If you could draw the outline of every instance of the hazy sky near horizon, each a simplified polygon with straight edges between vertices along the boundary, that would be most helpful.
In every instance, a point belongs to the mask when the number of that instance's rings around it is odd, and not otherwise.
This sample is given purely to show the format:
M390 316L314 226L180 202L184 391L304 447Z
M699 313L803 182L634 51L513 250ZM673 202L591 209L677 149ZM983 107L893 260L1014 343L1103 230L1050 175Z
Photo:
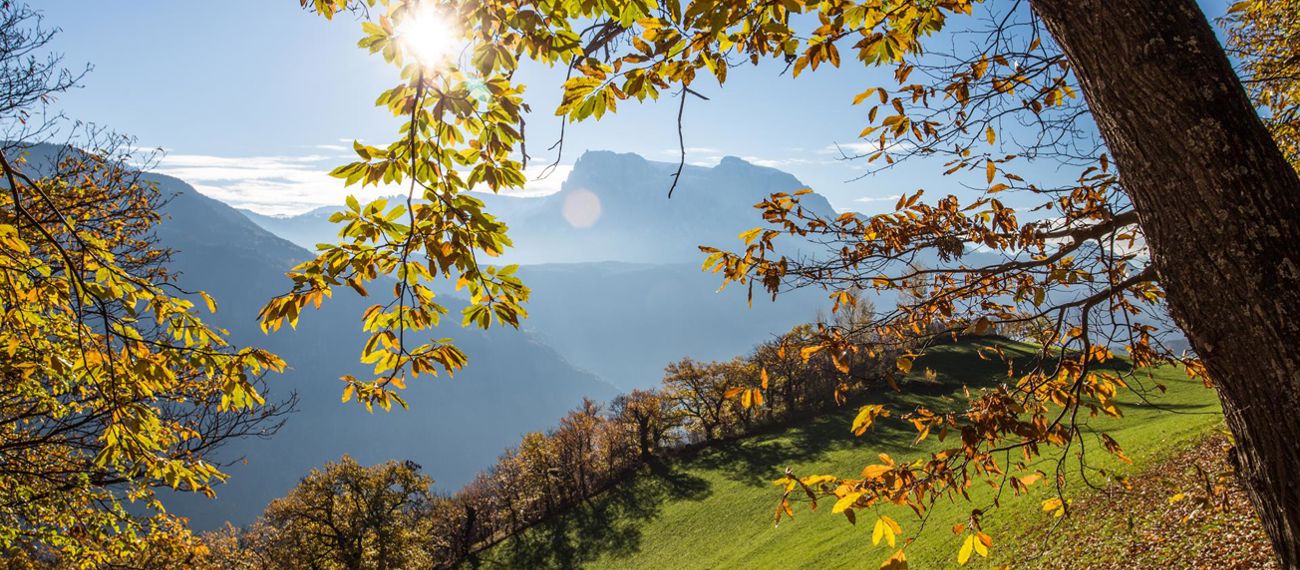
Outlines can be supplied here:
M235 0L222 2L42 0L33 4L46 15L47 25L61 29L52 46L65 54L68 66L94 65L80 88L62 97L56 106L75 119L98 123L139 138L139 145L167 150L159 169L187 181L209 196L263 213L284 214L340 203L347 190L325 173L350 159L353 139L385 144L396 136L396 120L372 104L378 94L398 80L396 70L355 46L361 24L345 15L330 22L303 12L293 0ZM933 168L911 165L859 180L864 164L839 160L835 145L853 145L866 120L867 106L852 107L852 96L873 84L872 76L881 72L847 62L845 66L790 78L777 64L733 69L725 88L705 81L694 87L712 100L687 102L684 129L689 163L711 165L727 154L789 172L827 197L836 208L872 212L890 208L898 194L925 187L941 193L954 182L938 177ZM676 98L667 97L655 103L621 105L618 115L569 126L560 170L546 179L530 181L528 193L556 191L571 165L585 149L635 152L653 160L677 161ZM556 157L545 149L557 138L559 121L552 113L559 100L563 71L534 65L520 71L533 109L528 123L529 147L538 168ZM1209 17L1221 16L1228 0L1202 0Z

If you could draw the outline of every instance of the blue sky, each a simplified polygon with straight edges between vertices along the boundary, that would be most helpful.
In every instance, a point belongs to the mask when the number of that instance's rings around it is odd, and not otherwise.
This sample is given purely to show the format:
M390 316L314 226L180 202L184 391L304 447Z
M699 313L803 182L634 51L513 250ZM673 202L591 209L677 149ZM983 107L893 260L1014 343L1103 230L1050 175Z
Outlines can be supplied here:
M267 213L291 213L341 202L346 190L324 173L347 160L352 139L386 143L394 137L394 119L372 105L378 93L396 81L396 70L355 47L360 24L346 17L329 22L302 12L294 0L234 0L215 2L163 0L101 1L41 0L37 5L61 32L54 47L65 53L69 65L93 64L94 69L81 88L57 102L71 117L101 124L138 137L140 145L168 150L160 168L227 202ZM836 159L833 144L851 144L866 121L865 109L850 105L853 96L872 83L873 71L849 64L845 68L802 75L798 80L780 74L778 65L734 69L725 88L696 87L712 100L687 102L685 132L689 163L710 164L729 154L788 171L828 197L837 208L873 212L893 206L892 196L924 187L946 192L933 169L917 165L856 181L863 165ZM676 100L621 106L618 114L596 122L570 125L563 164L571 164L586 148L638 153L654 160L677 160ZM522 72L534 112L528 123L530 146L538 163L554 158L544 150L557 136L559 121L551 115L559 96L562 71L533 65ZM529 185L532 192L558 189L565 169ZM1211 18L1220 15L1227 0L1202 2Z

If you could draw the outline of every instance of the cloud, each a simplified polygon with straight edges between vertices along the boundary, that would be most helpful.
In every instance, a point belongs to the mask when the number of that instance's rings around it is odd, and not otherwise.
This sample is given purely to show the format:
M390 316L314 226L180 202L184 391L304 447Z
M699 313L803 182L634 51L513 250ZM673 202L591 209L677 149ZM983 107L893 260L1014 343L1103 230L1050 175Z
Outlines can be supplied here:
M867 203L872 202L895 202L902 197L898 193L893 195L883 196L866 196L854 199L854 201Z
M831 162L821 159L813 159L794 157L789 157L777 159L769 159L751 156L741 156L742 159L755 165L779 169L802 165L821 164L828 164Z
M802 165L831 164L831 161L821 158L808 158L796 156L806 154L805 149L801 148L790 148L788 156L781 158L768 158L750 155L739 155L738 158L755 165L779 169ZM707 167L717 166L729 153L713 147L686 147L686 164L694 166ZM660 149L659 154L665 156L664 162L676 163L680 156L681 148Z
M721 155L722 151L718 149L710 147L685 147L685 150L688 156L694 154L717 155ZM673 148L669 149L664 149L659 152L662 154L672 156L679 156L681 152L682 148Z
M507 190L502 191L500 195L515 197L541 197L559 192L562 185L573 169L573 165L558 165L553 168L548 165L535 166L531 165L523 171L527 180L523 189Z
M819 150L817 154L830 155L839 155L844 154L850 156L863 155L878 150L880 146L876 143L858 142L852 143L837 143L828 145Z
M364 191L356 187L345 187L342 180L329 176L328 172L345 161L336 157L314 154L295 156L250 156L240 157L187 154L170 154L161 158L153 170L185 181L204 194L238 208L244 208L268 215L290 215L304 212L322 206L341 205L349 193L362 198L372 198L405 191L405 189L370 187ZM557 192L572 169L571 165L557 166L546 178L539 177L546 166L530 166L525 172L529 181L523 190L502 193L511 196L542 196Z
M846 156L852 158L874 153L880 150L880 145L878 141L869 142L861 141L862 142L840 143L829 144L816 152L819 154L840 157ZM887 150L892 153L900 153L912 151L918 148L914 142L903 140L887 141Z
M338 160L321 155L232 157L188 154L170 154L161 158L154 170L189 183L202 193L236 207L247 208L264 214L287 214L296 213L322 205L341 203L347 193L341 180L330 177L328 173Z

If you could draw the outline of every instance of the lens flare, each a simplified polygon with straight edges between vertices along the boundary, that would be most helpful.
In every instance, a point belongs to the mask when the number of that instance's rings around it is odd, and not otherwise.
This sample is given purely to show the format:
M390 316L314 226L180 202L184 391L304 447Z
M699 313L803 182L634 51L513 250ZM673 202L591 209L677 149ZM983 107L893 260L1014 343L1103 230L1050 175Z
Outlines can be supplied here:
M428 67L439 67L448 62L456 51L461 35L452 19L433 7L419 7L405 16L396 28L397 38L403 48L403 52L412 56L422 65Z
M568 193L565 197L562 206L562 214L567 223L575 228L582 229L591 227L598 221L602 213L602 206L599 197L587 190L580 189Z

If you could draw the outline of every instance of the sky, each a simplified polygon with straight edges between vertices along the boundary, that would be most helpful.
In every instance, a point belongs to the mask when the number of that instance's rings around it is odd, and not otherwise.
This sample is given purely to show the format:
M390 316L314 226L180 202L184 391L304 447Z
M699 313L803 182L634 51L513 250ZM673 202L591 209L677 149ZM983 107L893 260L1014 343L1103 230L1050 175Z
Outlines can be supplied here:
M353 139L380 145L396 138L396 122L386 111L372 106L377 94L398 82L396 69L354 45L361 34L359 21L343 16L331 22L302 11L294 0L228 0L220 2L161 0L102 1L42 0L33 4L46 15L47 25L61 29L52 48L64 53L67 66L94 66L80 88L61 97L56 106L73 118L102 125L138 138L138 145L166 150L156 170L179 177L212 197L266 214L290 214L341 203L348 191L326 172L350 160ZM700 82L695 88L711 100L689 100L685 111L684 134L690 164L712 165L728 154L789 172L828 198L836 208L870 213L889 209L898 195L951 182L938 178L936 169L912 165L860 180L864 164L839 159L836 144L851 148L866 120L866 108L851 105L853 96L873 84L881 72L850 64L792 78L775 65L734 68L725 87ZM525 194L557 191L569 168L585 149L634 152L653 160L677 161L676 99L620 105L619 114L569 126L560 168L546 179L537 179L542 165L556 158L545 150L558 136L559 119L551 115L559 99L564 70L532 65L520 71L533 112L527 120L529 146L535 162ZM1201 2L1210 17L1221 15L1227 0Z

